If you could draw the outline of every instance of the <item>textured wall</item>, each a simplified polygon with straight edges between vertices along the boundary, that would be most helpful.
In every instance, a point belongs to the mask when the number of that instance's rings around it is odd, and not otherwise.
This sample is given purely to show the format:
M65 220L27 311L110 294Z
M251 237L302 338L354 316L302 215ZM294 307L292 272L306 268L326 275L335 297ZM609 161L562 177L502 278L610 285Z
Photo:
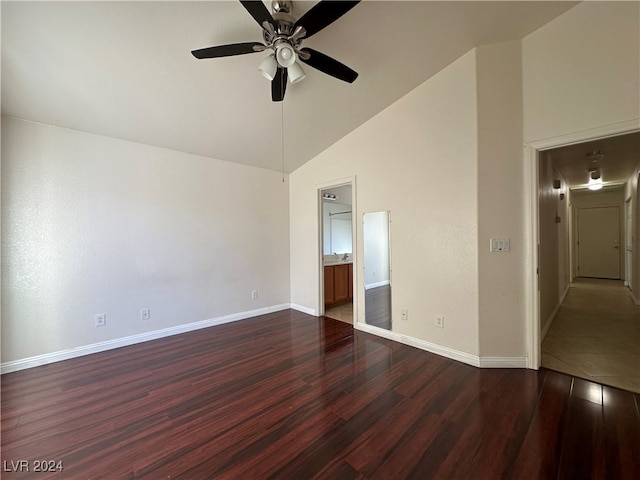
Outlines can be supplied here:
M531 142L640 118L640 2L582 2L523 39L524 141Z
M289 303L288 185L279 173L45 125L5 118L2 120L2 362L11 361L260 308ZM107 313L107 326L94 327L94 314ZM151 308L151 320L140 321L140 308ZM259 291L258 299L250 299L253 288Z
M522 180L523 176L522 151L522 96L521 41L514 41L479 47L477 51L478 115L478 226L480 349L481 355L495 357L522 357L524 350L524 280L523 276L526 246L524 239ZM510 252L504 253L489 252L490 238L510 238Z

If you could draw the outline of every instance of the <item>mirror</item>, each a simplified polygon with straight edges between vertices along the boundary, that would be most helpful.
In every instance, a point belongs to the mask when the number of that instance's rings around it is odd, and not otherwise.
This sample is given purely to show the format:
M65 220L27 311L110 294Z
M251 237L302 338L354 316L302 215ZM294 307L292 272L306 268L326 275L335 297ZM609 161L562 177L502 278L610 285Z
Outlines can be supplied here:
M353 240L352 229L352 184L345 184L327 188L321 191L322 200L323 242L323 252L325 263L330 263L342 258L346 255L351 257L353 251L352 244Z
M390 211L385 211L368 213L363 214L364 272L365 302L365 322L370 325L389 330L392 330L391 305L391 279L390 256Z
M351 205L323 202L323 220L324 224L323 233L324 237L323 246L323 251L324 255L352 253L352 228Z

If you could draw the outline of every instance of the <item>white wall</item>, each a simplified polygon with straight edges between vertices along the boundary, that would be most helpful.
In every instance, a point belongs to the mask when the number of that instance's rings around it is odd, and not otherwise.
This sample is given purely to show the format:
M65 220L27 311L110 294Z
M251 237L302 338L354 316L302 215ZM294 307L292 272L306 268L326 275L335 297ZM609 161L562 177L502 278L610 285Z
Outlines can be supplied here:
M471 51L290 175L291 255L291 302L312 311L319 312L318 211L318 189L321 185L356 175L357 218L362 218L362 213L386 210L391 212L391 255L393 266L393 302L394 332L472 354L478 355L478 338L477 159L475 53ZM362 270L362 224L359 220L356 235L357 254L355 274L359 316L364 310L364 282ZM439 329L433 324L437 315L445 315L446 329ZM400 309L408 309L409 321L400 321Z
M640 2L582 2L523 39L524 138L527 143L640 118Z
M2 118L2 363L8 362L176 326L289 303L289 240L288 187L279 173L80 132L13 119ZM107 326L94 327L95 313L107 313ZM151 319L143 322L138 318L142 307L151 308ZM253 288L259 290L259 299L250 299Z
M525 286L523 273L524 267L524 225L522 213L524 207L521 181L523 177L522 150L522 90L521 45L519 40L480 47L477 50L478 105L478 225L480 349L481 357L523 357L525 332L523 323ZM489 247L491 238L509 238L511 251L507 253L491 253Z

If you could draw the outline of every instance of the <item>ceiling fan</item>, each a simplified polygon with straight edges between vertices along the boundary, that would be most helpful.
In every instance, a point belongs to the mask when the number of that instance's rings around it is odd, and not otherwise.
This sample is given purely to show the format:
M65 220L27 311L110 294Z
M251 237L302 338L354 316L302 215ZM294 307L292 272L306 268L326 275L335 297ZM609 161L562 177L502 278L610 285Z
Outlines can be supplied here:
M359 1L340 1L324 0L319 2L297 20L291 14L292 4L290 0L272 0L272 15L262 1L239 0L240 2L262 29L264 43L248 42L215 46L195 50L191 52L197 59L207 59L260 52L270 49L274 52L261 62L258 70L271 81L272 101L277 102L284 100L287 80L294 84L306 78L298 60L329 75L352 84L359 74L340 62L322 53L310 48L300 48L301 42L323 29L338 19L359 3Z

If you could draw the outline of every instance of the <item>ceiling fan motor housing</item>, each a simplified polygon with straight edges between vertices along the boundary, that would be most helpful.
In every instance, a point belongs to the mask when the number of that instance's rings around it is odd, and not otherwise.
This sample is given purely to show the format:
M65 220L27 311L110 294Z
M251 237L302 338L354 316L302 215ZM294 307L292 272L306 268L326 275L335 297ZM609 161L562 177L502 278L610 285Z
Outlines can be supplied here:
M272 44L278 37L285 39L293 34L293 26L296 20L294 17L286 13L274 13L273 18L276 23L276 27L275 36L265 28L263 31L263 36L264 42L268 45Z

